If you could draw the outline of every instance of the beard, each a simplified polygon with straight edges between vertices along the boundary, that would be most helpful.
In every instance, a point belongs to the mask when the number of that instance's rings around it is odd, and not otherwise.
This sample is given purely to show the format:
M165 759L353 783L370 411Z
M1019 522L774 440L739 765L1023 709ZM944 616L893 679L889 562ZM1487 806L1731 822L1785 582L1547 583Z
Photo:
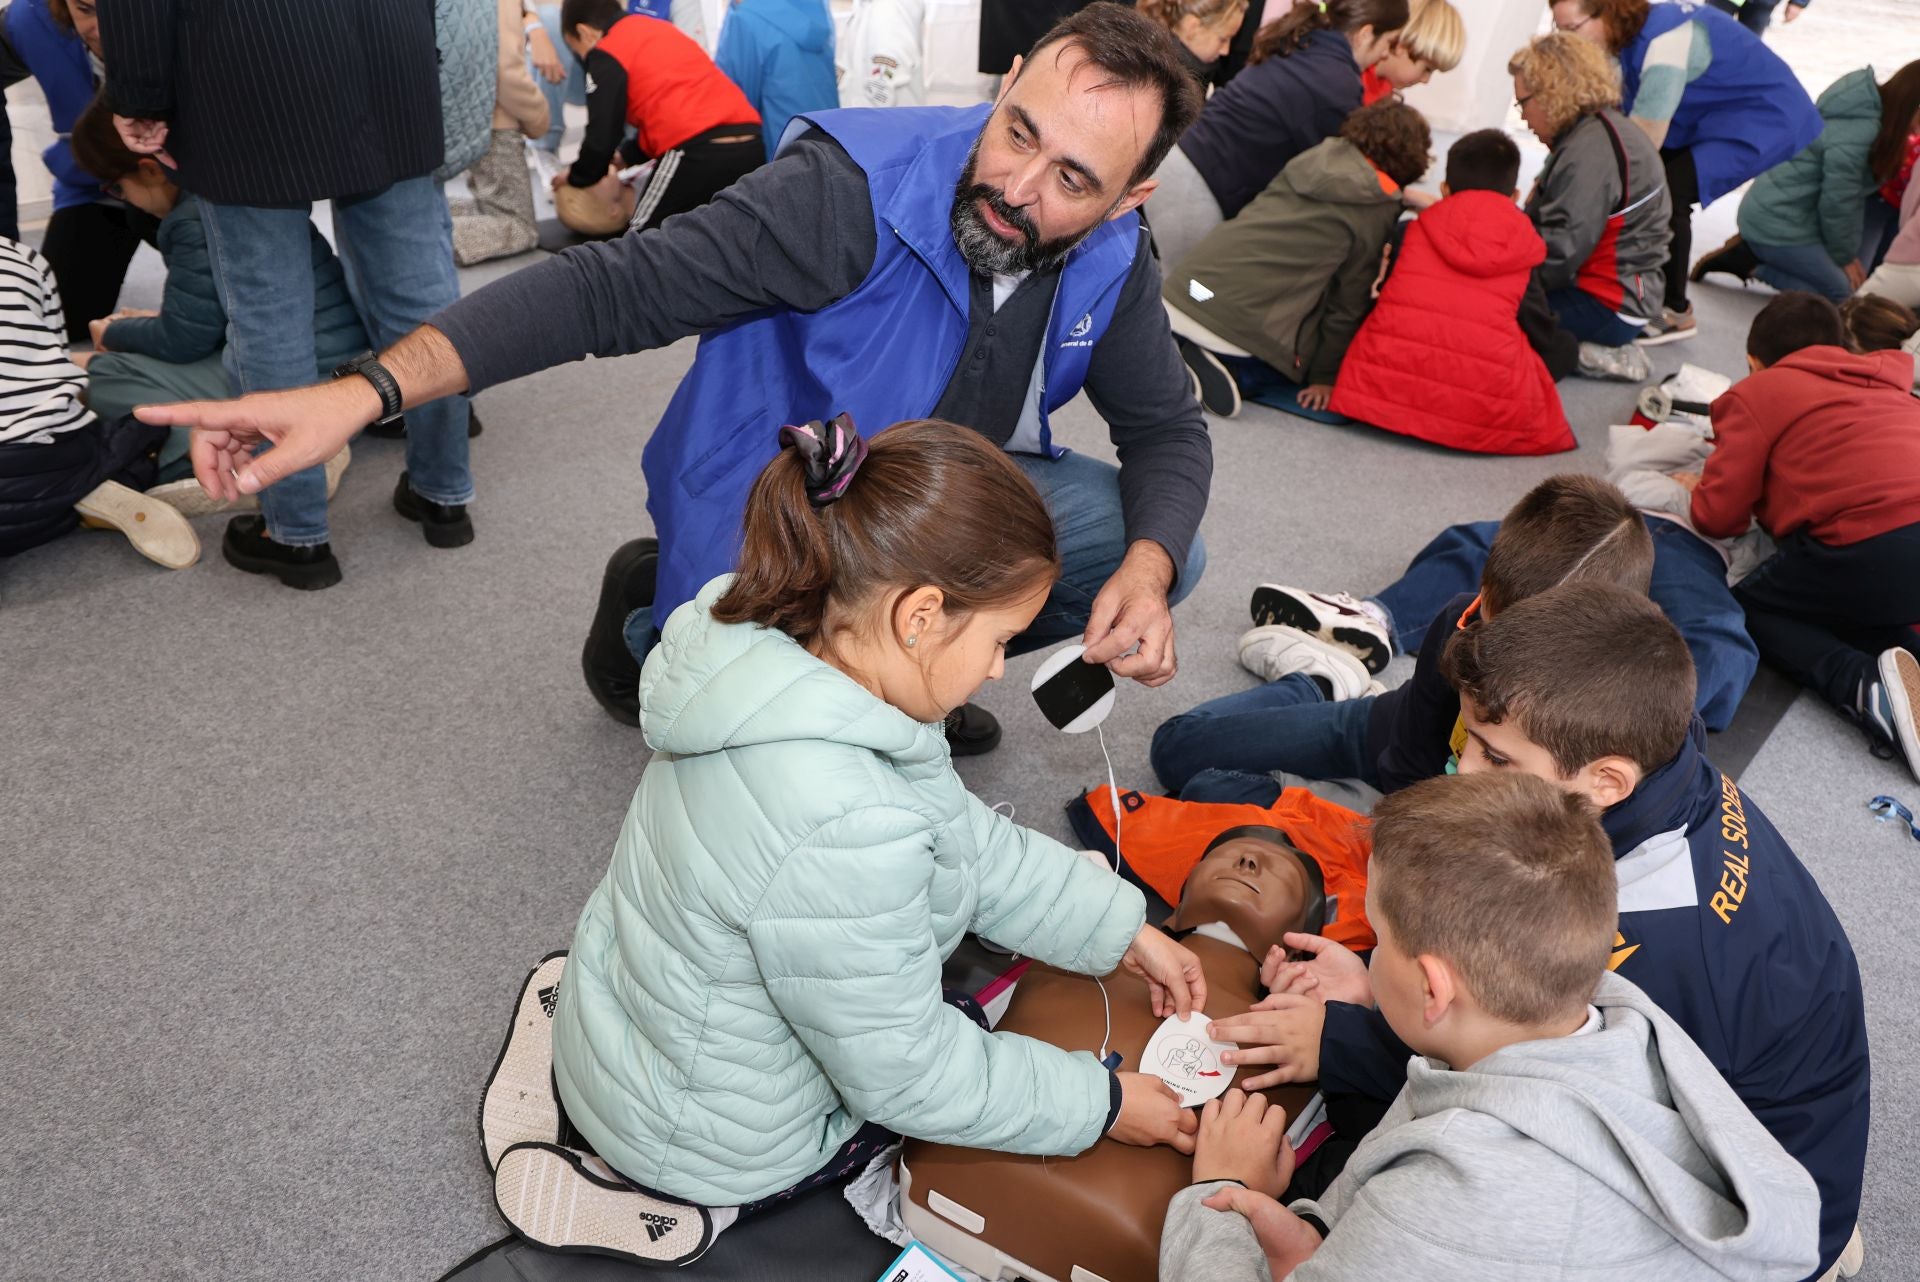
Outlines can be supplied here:
M1071 251L1096 230L1104 218L1071 235L1043 241L1027 212L1008 205L1001 190L976 180L979 143L976 139L956 188L950 215L950 224L956 247L972 271L985 276L1003 276L1031 272L1057 271ZM1004 239L986 223L979 206L986 205L1000 221L1020 233L1017 242Z

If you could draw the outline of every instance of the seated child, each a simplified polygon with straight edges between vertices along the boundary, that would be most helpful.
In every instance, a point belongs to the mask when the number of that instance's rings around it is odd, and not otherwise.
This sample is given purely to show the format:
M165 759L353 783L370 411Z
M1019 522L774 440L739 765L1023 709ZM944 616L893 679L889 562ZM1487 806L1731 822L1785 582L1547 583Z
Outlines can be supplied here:
M541 1102L506 1112L483 1105L483 1133L502 1215L532 1243L659 1264L687 1263L738 1217L868 1160L897 1133L972 1147L1070 1156L1108 1135L1126 1143L1189 1145L1193 1122L1164 1083L1023 1038L994 1036L941 998L941 965L967 932L1067 970L1102 975L1122 966L1146 980L1157 1014L1187 1013L1207 1000L1196 958L1145 922L1141 892L1075 852L986 808L953 773L941 721L1002 670L1003 646L1037 614L1060 568L1050 515L1025 473L978 434L936 420L902 424L866 443L845 419L790 428L748 497L739 573L716 579L671 616L640 680L641 723L652 751L605 877L583 910L550 1020L529 1021L531 1040L551 1032L551 1055L508 1043L487 1093ZM562 1224L540 1190L578 1201L579 1216ZM563 1117L591 1152L561 1146Z
M1318 780L1354 779L1385 793L1445 770L1457 734L1458 698L1438 670L1439 656L1452 630L1569 579L1605 581L1646 592L1655 556L1647 524L1616 488L1595 476L1571 474L1548 478L1511 509L1488 553L1477 596L1460 592L1434 611L1449 625L1428 630L1411 679L1394 691L1381 690L1369 674L1385 667L1390 653L1387 627L1351 597L1329 598L1266 584L1254 594L1255 627L1240 640L1240 662L1267 684L1209 701L1163 723L1154 734L1149 758L1163 787L1187 800L1270 804L1281 791L1270 772ZM1190 788L1203 773L1216 776Z
M1859 293L1881 296L1909 307L1920 308L1920 185L1909 180L1898 202L1898 230L1879 265L1874 268L1861 287ZM1919 129L1908 138L1908 151L1911 155L1916 146L1915 139L1920 137Z
M1412 87L1427 83L1435 73L1451 72L1464 56L1466 37L1464 22L1458 10L1446 0L1418 0L1411 5L1407 24L1394 34L1386 53L1377 64L1362 70L1363 103L1368 105Z
M1639 987L1689 1034L1757 1118L1812 1176L1821 1194L1819 1269L1830 1268L1847 1247L1858 1216L1869 1127L1870 1067L1860 974L1847 936L1813 877L1755 803L1703 756L1704 733L1693 712L1691 660L1677 632L1649 600L1618 587L1582 581L1543 592L1451 637L1444 656L1445 675L1457 686L1469 746L1458 761L1461 774L1524 773L1544 779L1596 806L1615 857L1620 911L1609 967ZM1304 969L1270 961L1266 977L1276 993L1258 1028L1222 1021L1220 1034L1245 1046L1266 1044L1277 1075L1247 1082L1317 1080L1326 1095L1391 1100L1406 1080L1407 1045L1341 986L1359 963L1329 945ZM1326 1005L1294 995L1303 990L1328 998ZM1372 879L1380 878L1378 831Z
M1394 99L1352 112L1336 135L1294 158L1250 205L1207 235L1187 256L1168 270L1162 291L1184 356L1199 382L1207 410L1226 418L1238 413L1242 394L1256 398L1281 384L1304 384L1296 394L1300 407L1325 411L1346 349L1371 303L1372 286L1381 272L1383 247L1403 208L1400 191L1428 168L1430 132L1420 113ZM1252 355L1248 358L1219 353L1233 345Z
M1677 1021L1631 981L1607 973L1618 897L1606 836L1584 800L1524 774L1428 780L1383 801L1376 815L1369 911L1381 939L1359 979L1413 1055L1394 1103L1325 1193L1284 1207L1260 1190L1284 1181L1292 1162L1268 1109L1235 1093L1207 1105L1190 1187L1174 1197L1162 1242L1162 1277L1174 1282L1268 1276L1301 1282L1387 1276L1468 1282L1577 1276L1583 1279L1802 1279L1815 1263L1820 1199L1810 1177L1749 1112Z
M724 75L698 43L670 22L628 12L620 0L563 0L560 19L562 38L587 73L587 125L579 153L569 170L555 175L556 211L565 225L582 234L603 236L655 226L673 214L697 207L766 160L759 115L738 87ZM621 183L616 171L650 158L658 163L639 193Z
M155 159L130 152L120 138L105 99L97 99L78 117L71 141L76 162L100 179L111 194L161 220L156 243L167 270L161 309L153 314L120 313L92 323L95 352L86 362L88 403L106 418L128 415L137 404L227 398L235 394L222 362L228 318L218 294L198 199L179 188ZM342 267L323 235L309 223L309 243L313 265L316 375L326 379L338 365L370 349L370 340L349 293ZM162 481L188 476L187 429L174 429L161 455Z
M1754 319L1747 345L1750 374L1712 404L1716 449L1703 466L1693 491L1691 514L1701 533L1722 537L1742 533L1755 519L1775 540L1779 551L1733 589L1761 655L1864 728L1879 753L1897 753L1920 778L1920 667L1910 626L1920 621L1920 405L1912 398L1913 358L1903 352L1849 353L1839 311L1832 303L1811 294L1783 293Z
M1501 454L1547 454L1577 446L1549 371L1518 324L1519 307L1546 247L1517 203L1519 149L1503 131L1491 129L1467 134L1449 149L1442 199L1411 221L1380 296L1346 352L1330 403L1333 412L1383 429L1458 449Z
M11 556L48 541L87 521L122 530L141 554L169 568L184 568L197 561L200 545L190 524L171 508L138 492L154 484L157 452L168 431L127 417L100 418L83 403L84 375L66 356L64 315L50 267L37 251L16 241L0 238L0 397L0 557Z

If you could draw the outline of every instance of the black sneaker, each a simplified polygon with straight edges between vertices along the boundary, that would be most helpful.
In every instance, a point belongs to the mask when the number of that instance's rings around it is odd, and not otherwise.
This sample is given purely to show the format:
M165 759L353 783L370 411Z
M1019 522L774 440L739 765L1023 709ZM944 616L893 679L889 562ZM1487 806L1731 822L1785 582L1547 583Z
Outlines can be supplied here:
M412 490L407 472L401 471L393 497L393 506L400 515L421 525L428 543L437 548L455 548L471 543L474 537L474 528L465 504L440 504L421 497Z
M606 564L597 608L580 658L588 690L604 710L616 720L631 726L639 726L638 682L641 668L628 646L624 634L625 621L636 610L653 604L658 564L658 540L650 537L633 540L619 547Z
M1739 235L1735 235L1720 248L1704 256L1694 264L1689 274L1689 282L1700 283L1707 274L1717 272L1733 276L1744 285L1750 282L1760 265L1757 258Z
M1242 400L1237 383L1230 372L1215 354L1186 338L1176 335L1175 340L1179 351L1197 383L1200 400L1204 409L1218 417L1229 418L1236 417L1242 407Z
M965 704L946 715L943 724L951 755L956 757L986 754L996 748L1001 740L1002 732L997 719L983 709L971 704Z
M488 1169L496 1170L502 1153L514 1144L534 1141L555 1142L561 1138L559 1109L553 1087L552 1022L567 957L566 949L545 956L523 981L509 1028L484 1089L477 1119Z
M553 1144L525 1142L506 1149L496 1170L496 1206L514 1233L528 1242L553 1251L602 1255L648 1266L678 1267L698 1259L715 1240L711 1216L704 1207L652 1195L625 1182L597 1157Z
M284 545L273 541L267 536L264 518L256 513L233 517L226 527L222 548L224 559L234 567L248 573L273 575L287 586L302 590L322 590L342 581L341 567L327 543L303 546Z

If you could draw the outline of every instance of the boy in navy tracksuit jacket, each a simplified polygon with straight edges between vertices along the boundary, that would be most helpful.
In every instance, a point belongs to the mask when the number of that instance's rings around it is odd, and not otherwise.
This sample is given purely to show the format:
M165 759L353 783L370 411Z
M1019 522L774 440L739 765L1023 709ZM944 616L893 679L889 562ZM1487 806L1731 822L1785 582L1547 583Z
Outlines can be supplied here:
M1820 1273L1838 1259L1856 1225L1868 1132L1870 1072L1860 976L1848 939L1814 878L1754 803L1703 756L1704 728L1692 710L1692 666L1683 641L1650 601L1614 588L1576 582L1531 598L1451 639L1441 669L1460 688L1460 716L1467 740L1459 770L1519 769L1542 775L1601 804L1619 875L1619 926L1610 967L1639 986L1690 1034L1754 1114L1814 1178L1822 1198ZM1325 1094L1389 1101L1403 1086L1409 1053L1376 1010L1328 1001L1318 1039L1317 1077ZM1279 989L1289 987L1276 958L1268 963ZM1614 709L1605 720L1592 716L1596 706Z

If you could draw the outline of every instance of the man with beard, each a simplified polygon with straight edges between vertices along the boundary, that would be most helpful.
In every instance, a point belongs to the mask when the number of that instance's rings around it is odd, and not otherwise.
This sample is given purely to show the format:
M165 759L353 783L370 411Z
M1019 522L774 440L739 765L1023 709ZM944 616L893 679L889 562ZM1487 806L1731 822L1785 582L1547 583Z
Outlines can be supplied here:
M974 427L1011 452L1047 499L1057 526L1064 571L1047 604L1012 652L1082 635L1089 660L1152 686L1172 678L1176 664L1170 605L1193 588L1205 560L1196 532L1211 481L1211 443L1159 299L1159 273L1136 209L1156 187L1150 176L1199 106L1169 33L1125 7L1100 2L1069 16L1044 37L991 106L828 111L796 118L776 159L697 209L643 234L578 248L488 286L442 312L368 366L322 387L145 411L148 421L195 425L195 465L202 484L215 493L251 492L334 451L369 420L456 390L472 391L566 361L637 352L703 333L697 357L648 443L642 460L657 538L632 541L613 555L582 661L591 691L615 718L636 724L638 664L670 612L735 561L746 491L776 449L779 427L848 412L863 431L925 416ZM1063 451L1051 442L1048 415L1085 388L1110 428L1120 467ZM964 707L947 722L955 753L986 752L1000 730L983 710Z

